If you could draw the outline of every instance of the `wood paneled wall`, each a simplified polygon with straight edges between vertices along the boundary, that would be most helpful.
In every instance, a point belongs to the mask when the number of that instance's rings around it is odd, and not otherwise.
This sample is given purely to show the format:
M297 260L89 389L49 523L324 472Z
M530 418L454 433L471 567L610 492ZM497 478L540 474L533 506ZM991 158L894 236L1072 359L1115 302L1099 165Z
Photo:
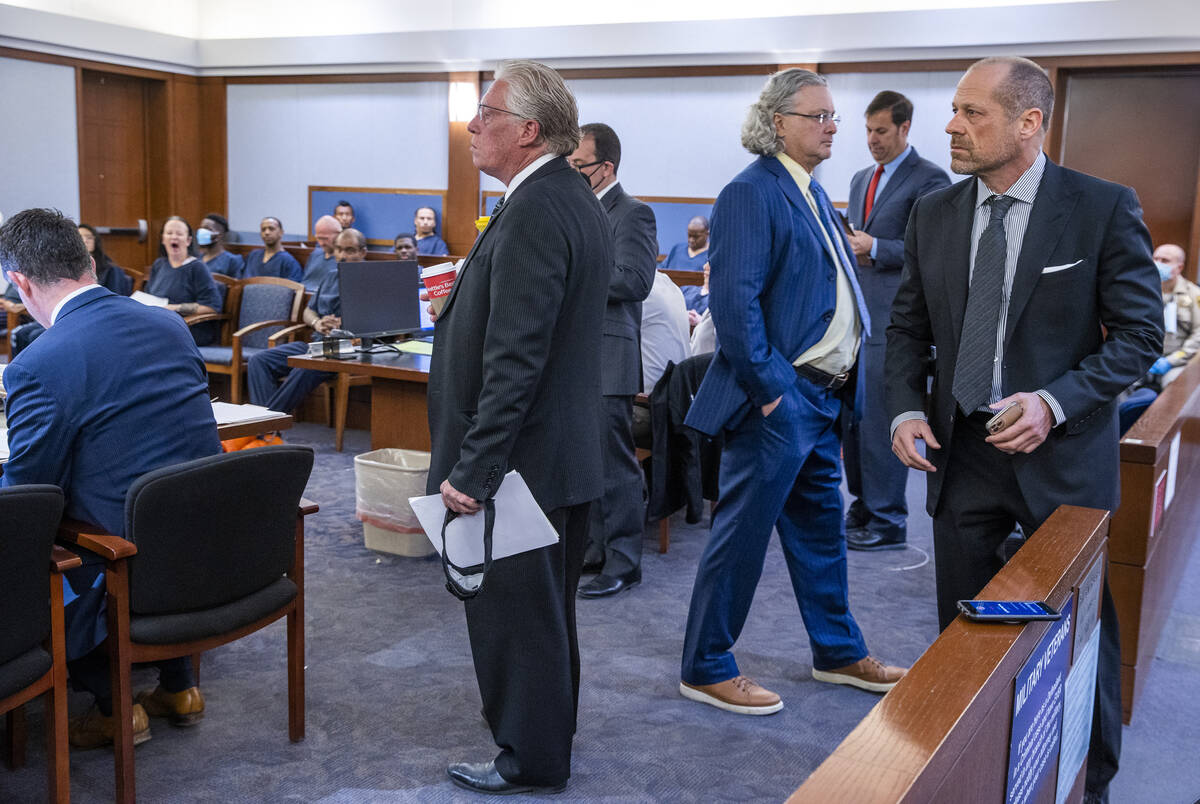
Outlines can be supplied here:
M1189 251L1186 275L1196 278L1200 241L1200 139L1195 136L1199 106L1187 99L1198 97L1195 82L1182 92L1170 89L1179 77L1200 75L1200 52L1055 56L1036 60L1048 70L1058 98L1047 145L1048 153L1062 164L1136 186L1145 207L1147 222L1158 241L1177 240ZM196 223L205 212L227 210L227 154L225 90L228 83L351 83L444 80L480 83L491 78L491 72L256 76L199 78L0 47L0 55L76 66L83 69L131 75L148 80L150 215L155 234L164 216L179 213ZM785 67L801 66L823 73L915 72L965 69L972 61L959 58L939 60L802 64L773 64L564 69L567 78L620 78L763 74ZM474 237L473 221L479 198L479 177L470 162L466 124L447 121L448 154L446 236L453 252L464 254ZM1120 133L1122 146L1103 143L1112 131ZM1113 94L1106 89L1110 82L1133 88ZM1156 98L1152 121L1147 115L1146 97ZM80 172L87 170L81 149Z

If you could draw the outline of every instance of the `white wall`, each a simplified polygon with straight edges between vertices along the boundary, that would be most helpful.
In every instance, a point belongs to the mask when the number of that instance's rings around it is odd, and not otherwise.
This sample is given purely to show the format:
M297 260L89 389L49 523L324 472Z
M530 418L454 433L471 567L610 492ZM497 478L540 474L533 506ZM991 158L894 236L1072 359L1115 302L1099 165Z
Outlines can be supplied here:
M866 143L865 108L880 90L894 90L906 95L914 105L913 123L909 135L909 143L925 158L942 167L954 181L958 178L949 170L949 137L943 129L951 117L951 103L960 72L838 73L826 75L836 109L842 120L834 140L832 157L817 168L816 176L834 201L844 201L848 199L850 180L856 171L873 164Z
M54 207L78 221L80 205L74 69L70 67L0 57L0 93L6 112L0 120L0 212L6 217L23 209L36 206Z
M634 195L694 197L715 197L726 183L754 158L740 146L740 127L749 105L756 99L766 79L766 72L761 76L596 79L569 80L568 84L578 100L580 123L604 122L613 127L622 143L622 159L618 176L625 190ZM503 185L488 176L481 176L482 190L501 190Z
M308 186L371 187L446 190L448 165L447 150L448 98L445 82L414 82L390 84L302 84L228 85L227 95L229 219L232 229L256 231L263 215L280 216L288 234L308 231Z

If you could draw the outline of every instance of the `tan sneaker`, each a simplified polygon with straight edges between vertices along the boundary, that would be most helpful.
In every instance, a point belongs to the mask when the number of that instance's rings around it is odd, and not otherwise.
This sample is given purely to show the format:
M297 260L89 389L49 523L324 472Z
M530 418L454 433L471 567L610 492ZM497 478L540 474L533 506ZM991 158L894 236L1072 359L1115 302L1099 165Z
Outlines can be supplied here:
M691 685L685 682L680 682L680 693L686 698L711 705L724 710L744 715L768 715L777 712L783 708L783 703L779 695L764 688L745 676L740 675L731 679L710 685Z
M114 740L115 728L115 717L103 715L94 704L85 715L72 719L69 724L68 733L70 745L75 749L88 750L112 744ZM149 720L146 712L142 706L135 703L132 708L133 742L135 746L145 742L151 738Z
M160 686L152 691L143 691L136 696L136 701L144 707L147 714L152 717L167 717L171 724L177 726L191 726L199 722L204 716L205 703L203 695L196 685L178 693L169 693Z
M853 664L825 671L813 669L813 678L823 682L849 685L868 691L886 693L908 672L906 668L885 665L870 655Z

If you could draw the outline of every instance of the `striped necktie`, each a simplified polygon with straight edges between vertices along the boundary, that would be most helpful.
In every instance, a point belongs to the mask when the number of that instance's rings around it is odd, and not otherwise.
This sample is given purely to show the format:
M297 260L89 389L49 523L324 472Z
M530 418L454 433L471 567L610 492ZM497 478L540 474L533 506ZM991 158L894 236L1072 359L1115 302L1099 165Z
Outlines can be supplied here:
M1007 251L1004 217L1016 198L994 195L985 202L990 205L990 219L978 242L956 362L952 393L964 412L970 414L990 401L1000 313L1002 303Z

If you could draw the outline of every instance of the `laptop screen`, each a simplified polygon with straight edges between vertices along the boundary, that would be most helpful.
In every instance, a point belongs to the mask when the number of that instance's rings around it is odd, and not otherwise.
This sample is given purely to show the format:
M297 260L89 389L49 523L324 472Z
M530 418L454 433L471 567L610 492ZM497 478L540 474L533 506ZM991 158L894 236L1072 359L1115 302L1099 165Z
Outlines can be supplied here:
M342 311L342 329L358 337L374 337L415 332L432 325L418 296L421 289L418 264L415 260L405 261L379 261L339 263L339 278Z

